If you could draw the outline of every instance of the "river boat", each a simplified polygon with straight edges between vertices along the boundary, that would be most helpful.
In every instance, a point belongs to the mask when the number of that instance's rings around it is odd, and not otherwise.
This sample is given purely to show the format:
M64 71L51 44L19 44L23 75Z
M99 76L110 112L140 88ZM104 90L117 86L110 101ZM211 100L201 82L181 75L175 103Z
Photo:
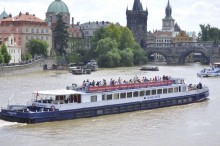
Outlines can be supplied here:
M146 110L165 107L182 105L205 101L209 95L209 89L200 83L196 85L189 85L185 84L183 79L163 77L161 80L148 81L147 79L143 81L138 80L133 82L117 84L93 86L86 84L80 88L75 84L66 87L66 89L61 90L41 91L33 92L32 99L25 105L9 105L5 108L1 108L0 118L7 121L32 124L36 123L67 120L99 116L103 115L116 114L141 110Z
M156 66L142 66L140 70L145 71L159 71L159 68Z
M197 76L202 77L213 77L220 76L220 61L219 63L215 63L208 68L206 68L202 69L198 74L197 72Z

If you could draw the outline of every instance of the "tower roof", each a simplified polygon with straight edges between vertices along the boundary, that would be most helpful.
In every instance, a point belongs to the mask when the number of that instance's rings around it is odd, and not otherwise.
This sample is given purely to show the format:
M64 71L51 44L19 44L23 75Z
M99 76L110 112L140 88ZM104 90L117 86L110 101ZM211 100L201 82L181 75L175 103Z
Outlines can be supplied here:
M0 19L5 18L7 18L9 16L5 11L5 10L1 13L0 18Z
M172 18L171 14L172 16L172 10L169 0L168 1L168 3L166 7L165 14L166 14L165 18Z
M47 13L69 13L69 10L66 4L61 0L56 0L54 1L50 4L48 8Z
M141 2L139 1L141 0L135 0L133 6L133 11L143 11L143 7Z

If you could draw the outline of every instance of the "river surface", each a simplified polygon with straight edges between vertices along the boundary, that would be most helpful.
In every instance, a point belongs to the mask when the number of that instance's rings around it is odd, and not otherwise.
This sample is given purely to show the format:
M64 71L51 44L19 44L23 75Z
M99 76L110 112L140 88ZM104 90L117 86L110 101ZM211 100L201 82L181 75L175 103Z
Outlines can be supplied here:
M196 84L200 82L209 87L210 91L209 101L204 102L180 106L134 112L90 118L55 122L43 123L30 125L7 122L0 120L0 146L51 146L49 145L57 146L61 145L66 146L135 146L133 145L142 146L220 146L220 77L214 78L200 78L195 75L198 71L207 66L203 66L199 64L189 64L182 66L167 66L159 65L160 72L151 72L139 71L140 67L121 68L111 69L102 69L89 75L73 75L65 71L42 71L42 70L14 75L4 75L0 76L0 107L6 107L9 101L12 104L25 104L30 98L32 91L48 90L53 89L62 89L73 83L82 84L83 80L89 79L97 81L105 79L108 81L112 78L116 80L120 77L127 80L132 78L136 75L140 78L145 77L150 78L156 76L168 75L185 79L185 83L191 83Z

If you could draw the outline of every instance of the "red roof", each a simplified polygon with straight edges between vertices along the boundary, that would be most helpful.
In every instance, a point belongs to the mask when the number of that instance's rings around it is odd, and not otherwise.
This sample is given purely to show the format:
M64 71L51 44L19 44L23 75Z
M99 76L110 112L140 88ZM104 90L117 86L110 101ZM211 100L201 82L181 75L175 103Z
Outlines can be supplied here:
M31 15L33 14L29 14L28 12L25 14L19 13L19 15L14 17L9 17L5 19L1 19L2 23L4 21L22 21L37 22L45 22L41 19L36 17L35 14Z

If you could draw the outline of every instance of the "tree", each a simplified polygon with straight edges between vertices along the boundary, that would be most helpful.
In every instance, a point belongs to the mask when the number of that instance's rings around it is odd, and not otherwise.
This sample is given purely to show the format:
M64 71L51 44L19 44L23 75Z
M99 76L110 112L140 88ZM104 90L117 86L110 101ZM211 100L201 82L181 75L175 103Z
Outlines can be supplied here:
M1 52L4 58L4 63L9 63L11 59L11 56L8 52L7 48L5 44L4 43L1 47Z
M31 39L31 41L30 39L26 45L29 50L30 54L34 57L36 55L40 55L47 56L48 52L48 46L49 46L47 42L45 41L35 39Z
M220 40L220 29L219 29L215 27L211 27L209 24L205 25L200 24L200 28L201 30L198 34L199 41L213 41L218 42L216 41Z
M61 56L65 56L66 58L66 49L68 46L69 37L68 28L67 24L62 20L62 16L61 14L57 14L57 21L55 27L53 31L54 35L54 45L56 53Z
M4 57L1 52L0 50L0 64L4 63Z
M134 42L134 39L132 34L130 30L126 27L117 26L113 24L106 28L102 28L96 31L94 36L92 39L92 49L91 49L89 54L91 58L89 59L97 59L100 67L113 67L126 66L139 65L139 64L147 62L147 56L146 58L145 53L143 50L139 45Z
M22 60L27 61L31 59L32 59L32 55L28 52L27 52L23 55L22 56Z

